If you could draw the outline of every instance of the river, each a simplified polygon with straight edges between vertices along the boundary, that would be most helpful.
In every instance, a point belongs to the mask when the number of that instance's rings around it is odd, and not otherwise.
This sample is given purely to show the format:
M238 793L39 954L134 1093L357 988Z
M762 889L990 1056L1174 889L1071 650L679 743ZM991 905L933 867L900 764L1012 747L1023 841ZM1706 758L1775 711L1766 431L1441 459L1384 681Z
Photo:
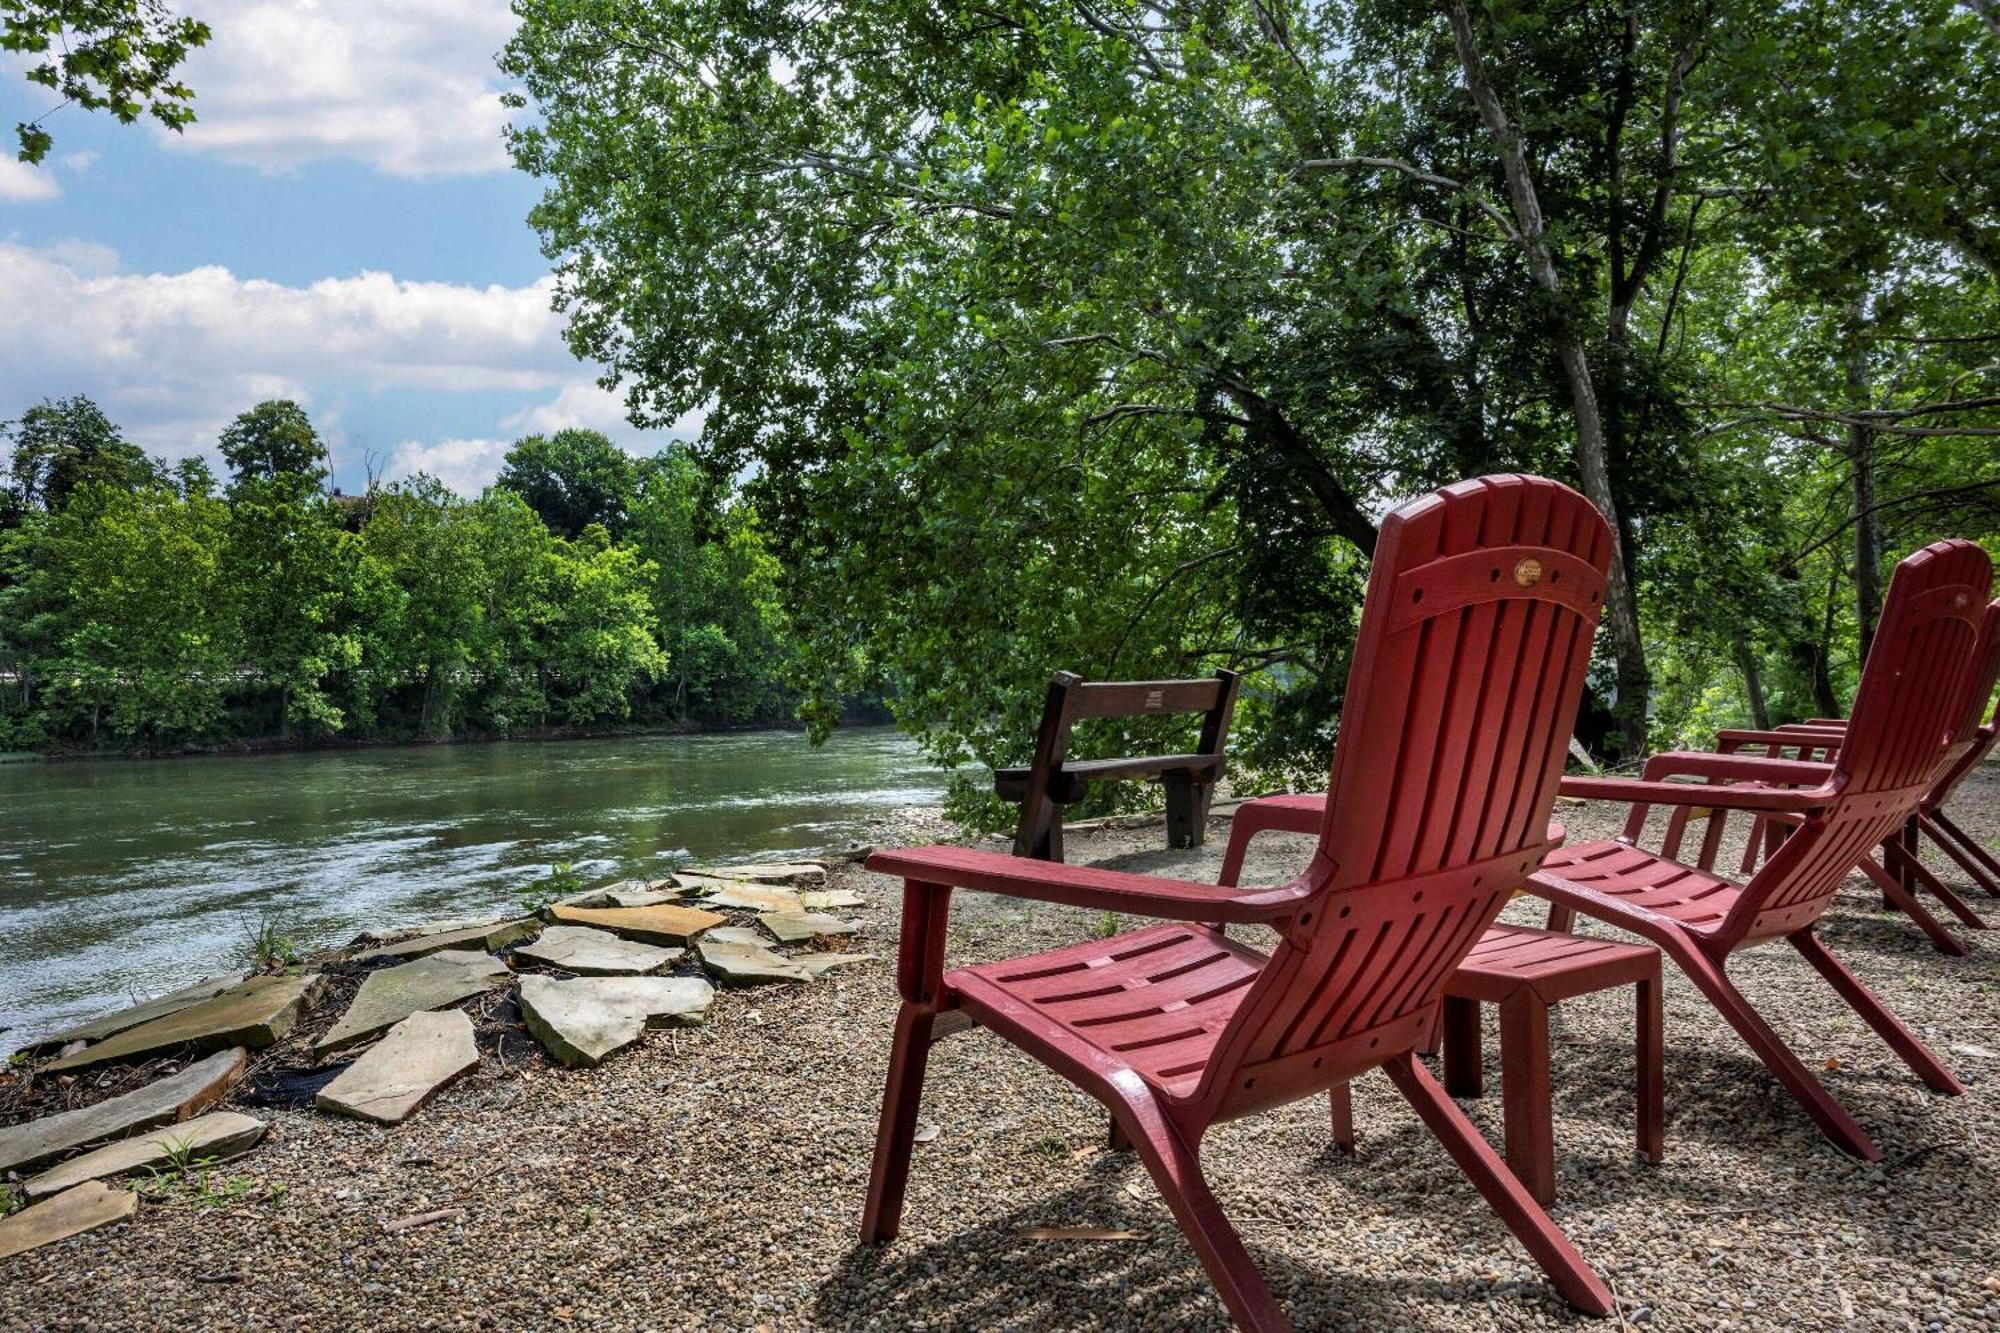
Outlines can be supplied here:
M223 971L248 959L256 924L267 917L304 950L345 942L361 930L504 909L554 862L571 862L585 885L659 873L681 852L707 862L811 855L861 840L895 808L937 803L943 784L908 739L887 728L844 729L818 750L790 731L345 750L255 756L0 765L0 1051L98 1012Z

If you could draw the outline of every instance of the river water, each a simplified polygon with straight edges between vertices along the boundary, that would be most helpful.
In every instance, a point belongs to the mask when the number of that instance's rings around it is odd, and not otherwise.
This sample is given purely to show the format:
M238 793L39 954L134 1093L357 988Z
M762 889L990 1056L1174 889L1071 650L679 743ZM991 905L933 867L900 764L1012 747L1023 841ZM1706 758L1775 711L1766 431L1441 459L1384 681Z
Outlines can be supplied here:
M860 842L896 808L937 803L943 783L907 739L888 728L845 729L815 751L800 733L786 731L350 750L258 756L0 765L0 1050L124 1003L227 970L248 958L251 934L266 916L303 949L345 942L361 930L504 909L554 862L570 861L586 885L660 872L681 852L705 861L784 859Z

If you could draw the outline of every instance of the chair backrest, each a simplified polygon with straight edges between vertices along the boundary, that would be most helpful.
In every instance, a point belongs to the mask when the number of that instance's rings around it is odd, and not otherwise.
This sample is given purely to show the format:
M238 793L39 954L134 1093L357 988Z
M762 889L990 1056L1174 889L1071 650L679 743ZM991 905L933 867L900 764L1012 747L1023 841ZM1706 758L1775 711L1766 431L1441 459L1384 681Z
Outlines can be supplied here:
M1978 768L2000 739L2000 705L1994 698L1996 686L2000 686L2000 599L1989 604L1979 647L1975 652L1975 675L1942 776L1927 792L1921 804L1928 810L1942 806L1965 777ZM1994 708L1990 718L1986 710L1990 705Z
M1348 684L1319 849L1303 877L1312 889L1216 1046L1192 1098L1212 1120L1312 1093L1415 1047L1449 977L1516 888L1550 849L1547 826L1578 705L1613 551L1612 531L1587 499L1558 483L1535 477L1495 476L1464 482L1396 509L1381 527Z
M1926 791L1941 777L1963 719L1979 665L1975 658L1990 595L1991 563L1982 548L1969 541L1947 539L1904 558L1894 573L1828 786L1835 792L1831 803L1804 823L1754 875L1714 933L1723 948L1804 929L1826 911L1840 885L1887 834L1913 814Z

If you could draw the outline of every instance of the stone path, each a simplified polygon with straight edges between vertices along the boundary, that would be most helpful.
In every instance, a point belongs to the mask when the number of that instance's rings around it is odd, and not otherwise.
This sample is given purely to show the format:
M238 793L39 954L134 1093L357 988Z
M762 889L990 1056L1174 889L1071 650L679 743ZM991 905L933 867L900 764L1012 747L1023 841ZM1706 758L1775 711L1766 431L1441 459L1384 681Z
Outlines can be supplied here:
M131 1217L137 1208L137 1196L131 1191L92 1180L0 1220L0 1259Z
M254 976L219 995L123 1031L45 1066L45 1072L56 1072L191 1047L199 1053L234 1046L264 1048L284 1036L292 1028L304 1003L323 982L319 974Z
M685 957L685 950L651 945L623 938L606 930L580 926L555 925L546 928L534 943L517 946L514 957L586 976L642 975L659 971Z
M472 1022L462 1010L418 1011L401 1020L378 1042L316 1095L315 1106L320 1109L386 1124L400 1123L432 1096L480 1063Z
M245 974L239 973L208 979L40 1040L22 1049L32 1055L56 1051L76 1041L97 1041L152 1020L175 1013L235 988L245 980Z
M810 980L811 976L805 969L769 948L764 938L752 929L737 927L711 929L701 937L696 946L703 965L729 982L744 985Z
M767 913L759 917L759 923L782 943L802 943L818 937L855 934L859 929L859 923L852 921L846 921L824 914L800 910Z
M246 1052L240 1048L218 1053L150 1085L95 1104L0 1129L0 1175L40 1166L72 1151L186 1119L218 1101L241 1075L246 1065Z
M676 977L586 978L562 980L528 974L520 979L518 999L527 1026L554 1058L571 1067L592 1067L609 1055L638 1041L646 1028L664 1026L672 1022L699 1022L713 999L713 988L704 979Z
M549 910L556 923L598 927L644 942L681 945L702 931L724 923L726 918L715 913L671 904L629 908L581 908L557 904Z
M316 1044L315 1053L322 1055L374 1037L415 1012L441 1008L507 984L513 975L503 963L480 951L442 950L411 962L368 974L348 1009Z
M387 957L415 959L448 949L473 949L493 952L534 936L541 929L541 923L532 917L489 923L465 929L418 936L370 949L353 955L357 962Z
M265 1134L266 1123L245 1114L224 1111L207 1114L185 1122L115 1142L70 1159L22 1183L22 1191L30 1200L55 1194L86 1181L130 1174L143 1170L206 1159L217 1161L247 1153Z

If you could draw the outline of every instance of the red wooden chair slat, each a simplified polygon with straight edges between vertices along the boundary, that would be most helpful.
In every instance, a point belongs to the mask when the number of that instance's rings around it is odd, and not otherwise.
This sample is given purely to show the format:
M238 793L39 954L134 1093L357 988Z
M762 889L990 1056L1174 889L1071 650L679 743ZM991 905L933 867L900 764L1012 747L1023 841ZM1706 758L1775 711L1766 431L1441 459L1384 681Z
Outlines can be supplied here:
M1468 481L1400 508L1383 522L1348 684L1343 731L1311 865L1289 885L1244 889L1020 860L959 847L877 853L869 866L906 879L897 1024L863 1235L882 1242L898 1232L926 1056L936 1033L972 1023L995 1031L1106 1104L1115 1136L1138 1150L1240 1327L1258 1331L1290 1327L1202 1178L1198 1149L1211 1124L1328 1092L1337 1131L1348 1079L1381 1067L1569 1301L1596 1314L1611 1310L1610 1293L1412 1054L1433 1019L1445 982L1553 843L1547 823L1597 621L1613 539L1601 517L1574 491L1540 478L1505 476ZM1166 918L1173 922L1015 960L945 971L943 954L949 894L959 887ZM1268 956L1221 933L1225 922L1266 922L1280 939Z
M1923 549L1898 565L1856 698L1854 713L1828 765L1729 755L1667 754L1649 760L1642 780L1575 778L1562 780L1564 793L1633 802L1635 819L1622 840L1569 845L1552 853L1529 886L1555 903L1550 924L1561 927L1576 910L1634 932L1658 944L1676 962L1836 1145L1870 1161L1881 1151L1724 975L1724 966L1734 951L1775 938L1785 938L1930 1087L1948 1094L1962 1090L1948 1069L1828 951L1812 930L1844 881L1859 868L1894 896L1903 888L1870 859L1871 850L1902 826L1950 765L1969 695L1980 687L1977 650L2000 625L2000 606L1987 607L1992 571L1987 555L1971 542L1947 541ZM1636 846L1634 832L1653 803L1761 811L1793 821L1791 833L1741 886ZM1704 783L1665 782L1669 776L1694 776Z

